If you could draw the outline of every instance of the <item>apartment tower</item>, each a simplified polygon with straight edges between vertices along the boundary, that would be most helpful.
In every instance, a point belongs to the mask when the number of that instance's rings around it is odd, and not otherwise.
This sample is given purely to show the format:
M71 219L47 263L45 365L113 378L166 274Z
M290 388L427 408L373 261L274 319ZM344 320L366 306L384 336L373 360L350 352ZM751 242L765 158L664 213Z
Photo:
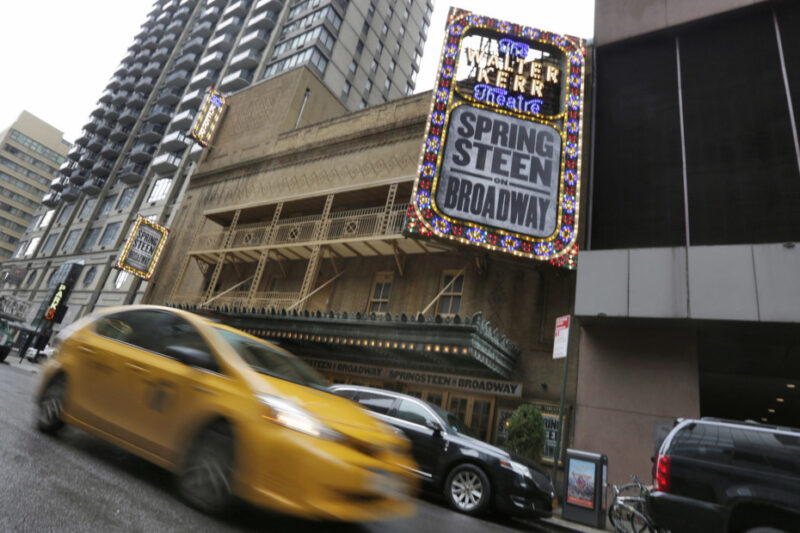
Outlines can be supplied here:
M71 145L62 138L63 132L38 118L27 111L23 111L14 123L0 133L0 217L0 262L9 259L20 246L20 240L29 226L33 227L40 224L40 217L34 218L34 214L41 205L42 198L47 192L52 180L56 177L59 166L66 161L66 155ZM34 255L39 244L39 239L25 238L26 246L20 250L23 257L30 257Z
M432 12L432 0L158 0L102 94L37 212L42 219L24 234L10 265L30 271L31 282L3 284L0 293L38 303L45 295L48 278L63 261L81 259L86 264L71 296L65 324L97 307L137 302L147 285L112 266L137 214L167 226L203 149L186 136L208 87L214 87L226 95L305 64L348 110L357 110L412 93Z

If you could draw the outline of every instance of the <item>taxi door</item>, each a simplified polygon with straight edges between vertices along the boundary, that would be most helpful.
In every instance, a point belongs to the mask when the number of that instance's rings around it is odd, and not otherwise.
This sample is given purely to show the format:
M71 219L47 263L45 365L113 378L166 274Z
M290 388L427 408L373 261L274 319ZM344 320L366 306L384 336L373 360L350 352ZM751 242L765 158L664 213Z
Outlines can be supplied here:
M122 363L119 353L131 348L127 342L132 331L126 320L124 312L103 317L87 326L65 341L64 349L74 353L76 363L70 371L70 391L68 408L76 417L101 430L114 435L120 436L119 415L122 406L118 392L121 382Z
M136 336L137 352L130 352L124 363L124 385L120 391L131 404L126 421L126 427L137 445L169 462L175 461L189 433L196 429L199 422L219 411L221 403L230 398L234 385L230 379L221 375L211 350L196 327L177 314L156 310L140 310ZM188 351L192 354L192 366L181 356ZM205 360L205 369L200 363Z

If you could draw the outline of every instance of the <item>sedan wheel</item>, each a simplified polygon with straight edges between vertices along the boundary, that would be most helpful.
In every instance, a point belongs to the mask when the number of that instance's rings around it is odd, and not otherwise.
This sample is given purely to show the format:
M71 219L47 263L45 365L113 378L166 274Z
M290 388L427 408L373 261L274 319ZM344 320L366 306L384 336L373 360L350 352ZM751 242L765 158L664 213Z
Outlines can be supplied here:
M450 473L445 484L445 495L449 503L455 510L472 515L478 515L485 511L489 503L491 488L487 477L481 469L471 464L465 464L457 467Z
M66 381L62 375L58 375L51 379L42 393L38 403L37 425L38 429L44 433L53 434L57 433L63 426L62 414L65 394L66 392Z
M179 488L182 495L191 505L198 509L211 514L220 514L227 509L232 499L231 479L233 470L233 439L227 427L212 427L202 433L195 442L187 456L185 464L179 478Z

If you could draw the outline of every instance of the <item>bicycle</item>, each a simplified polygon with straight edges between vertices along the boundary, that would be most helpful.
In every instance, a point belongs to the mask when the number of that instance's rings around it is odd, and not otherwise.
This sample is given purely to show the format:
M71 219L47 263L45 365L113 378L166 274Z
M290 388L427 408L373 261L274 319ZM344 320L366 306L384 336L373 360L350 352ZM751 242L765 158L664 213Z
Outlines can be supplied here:
M646 506L646 497L651 489L639 480L637 476L632 475L633 482L623 485L614 485L613 488L615 492L614 499L609 507L608 514L609 520L617 533L656 533L660 531L647 513Z

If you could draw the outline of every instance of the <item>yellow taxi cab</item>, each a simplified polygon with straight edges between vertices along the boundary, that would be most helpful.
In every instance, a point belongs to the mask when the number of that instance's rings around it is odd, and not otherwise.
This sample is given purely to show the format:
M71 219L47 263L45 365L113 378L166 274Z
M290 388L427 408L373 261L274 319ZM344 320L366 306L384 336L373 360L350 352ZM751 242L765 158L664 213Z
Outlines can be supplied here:
M55 354L45 367L37 394L39 430L53 434L67 422L176 473L180 494L193 506L213 514L225 510L234 497L277 511L318 520L372 521L414 514L412 497L418 488L408 440L349 401L328 392L325 380L289 352L243 332L184 311L156 306L131 306L106 309L72 324L61 333Z

